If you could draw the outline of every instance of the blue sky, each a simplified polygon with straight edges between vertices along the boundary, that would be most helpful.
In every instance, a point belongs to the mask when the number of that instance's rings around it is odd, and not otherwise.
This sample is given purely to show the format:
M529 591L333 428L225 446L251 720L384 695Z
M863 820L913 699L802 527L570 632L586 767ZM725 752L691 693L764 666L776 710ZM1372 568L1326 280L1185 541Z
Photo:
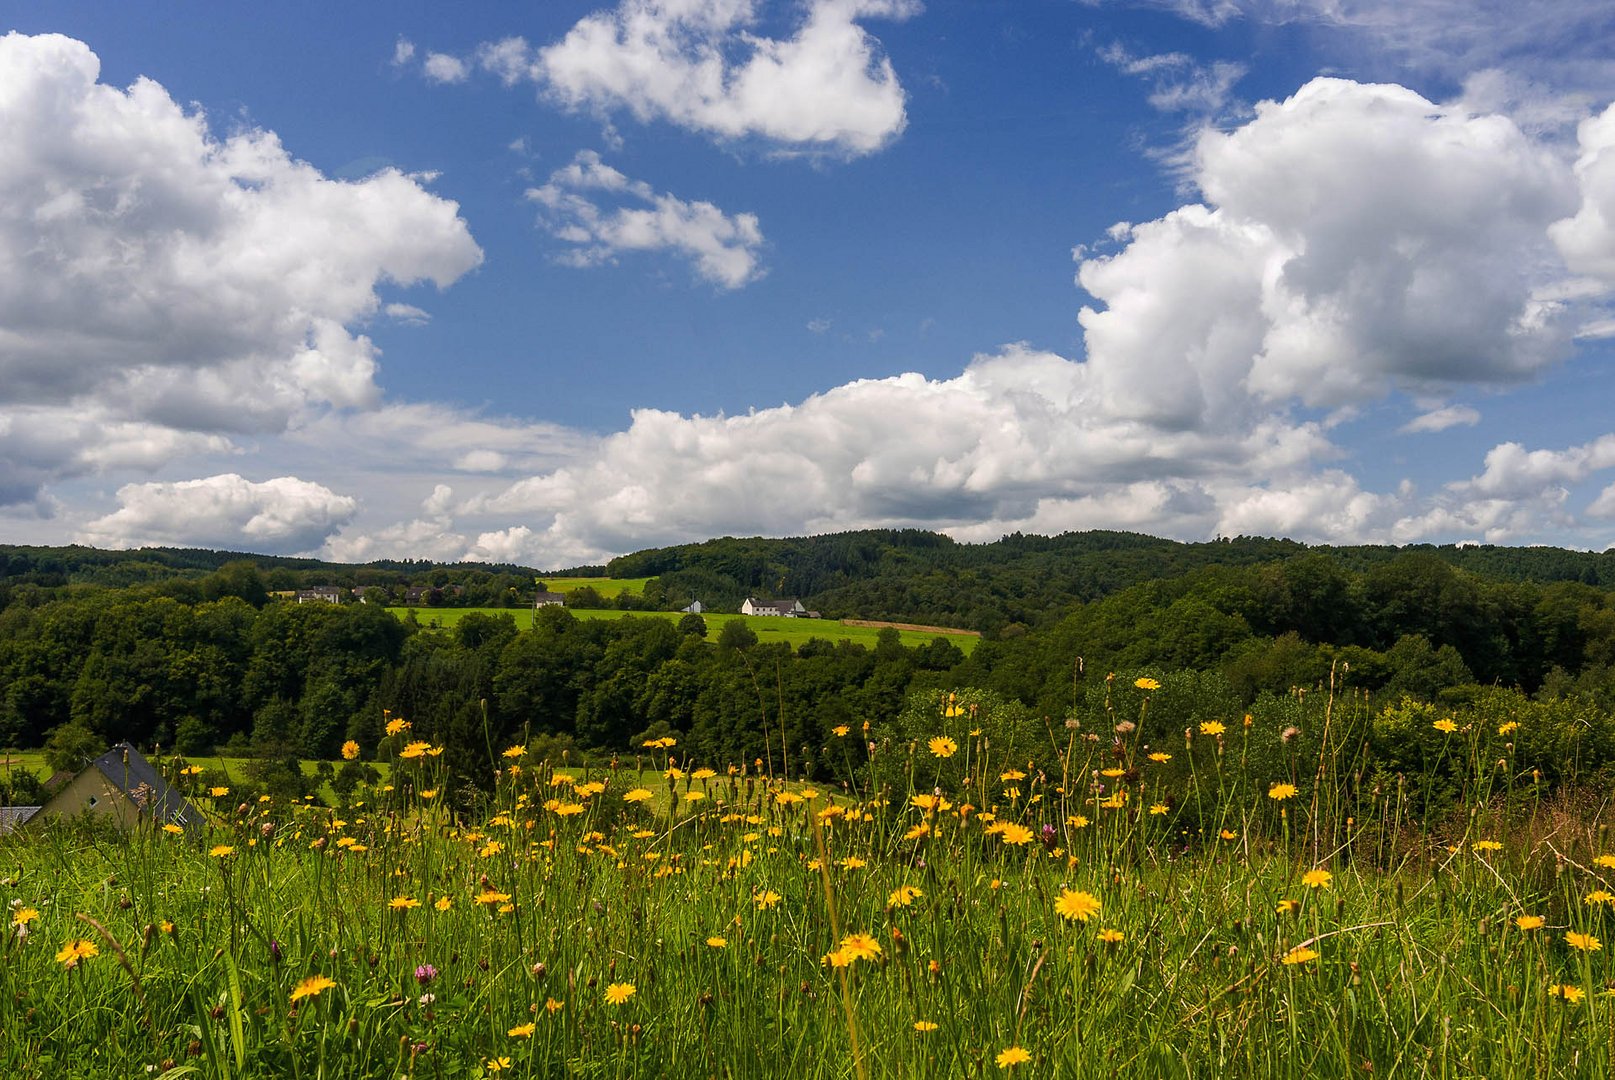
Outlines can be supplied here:
M907 525L985 541L1010 531L1125 528L1188 539L1253 532L1315 541L1556 543L1603 550L1615 540L1615 379L1609 367L1615 264L1615 13L1587 0L971 0L560 0L528 5L35 4L0 27L0 537L30 543L188 544L339 557L478 558L562 567L682 539Z

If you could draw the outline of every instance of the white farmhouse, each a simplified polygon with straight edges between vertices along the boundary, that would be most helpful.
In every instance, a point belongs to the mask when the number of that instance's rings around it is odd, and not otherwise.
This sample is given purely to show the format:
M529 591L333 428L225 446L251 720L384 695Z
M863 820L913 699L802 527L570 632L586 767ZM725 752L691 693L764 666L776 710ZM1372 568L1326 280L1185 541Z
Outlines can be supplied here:
M740 610L743 615L769 616L794 618L811 616L798 599L791 598L781 599L759 599L749 596L742 605Z

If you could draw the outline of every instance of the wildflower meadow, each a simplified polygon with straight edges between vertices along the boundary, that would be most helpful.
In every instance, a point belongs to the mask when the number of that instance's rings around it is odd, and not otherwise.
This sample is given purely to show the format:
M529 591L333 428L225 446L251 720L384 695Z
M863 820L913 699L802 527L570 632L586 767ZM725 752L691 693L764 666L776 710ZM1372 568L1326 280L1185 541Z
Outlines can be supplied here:
M538 760L525 744L488 748L492 788L469 812L450 790L440 751L395 717L387 729L390 776L339 806L237 794L176 757L164 767L211 819L204 836L154 824L128 836L77 824L0 840L0 1074L9 1077L426 1077L1610 1076L1614 1054L1615 847L1596 777L1549 776L1525 755L1525 720L1418 705L1373 709L1343 690L1285 702L1268 714L1228 715L1166 730L1159 681L1114 678L1098 715L1009 727L987 699L967 691L924 695L895 727L836 726L819 758L840 765L834 780L787 779L766 762L688 761L669 735L593 763ZM1390 724L1421 749L1418 771L1369 767L1367 745Z

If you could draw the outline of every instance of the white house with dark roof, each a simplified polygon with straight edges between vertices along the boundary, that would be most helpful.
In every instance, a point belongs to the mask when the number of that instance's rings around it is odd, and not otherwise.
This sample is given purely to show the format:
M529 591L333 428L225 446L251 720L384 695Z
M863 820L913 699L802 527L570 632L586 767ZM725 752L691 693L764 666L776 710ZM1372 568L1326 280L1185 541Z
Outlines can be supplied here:
M762 599L747 597L740 608L741 614L748 615L796 618L809 617L809 613L799 600L794 598L778 599Z

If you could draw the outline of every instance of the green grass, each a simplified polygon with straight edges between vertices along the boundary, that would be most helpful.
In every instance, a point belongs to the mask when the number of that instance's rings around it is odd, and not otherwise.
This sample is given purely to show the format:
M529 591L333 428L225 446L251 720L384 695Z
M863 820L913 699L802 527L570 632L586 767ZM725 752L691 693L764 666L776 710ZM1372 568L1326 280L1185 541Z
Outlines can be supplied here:
M46 762L43 750L0 752L0 777L6 776L6 770L31 771L42 780L48 778L52 771ZM231 778L244 776L248 758L214 756L187 756L186 761L209 770L215 770ZM321 784L315 791L316 797L327 803L336 802L336 796L328 784ZM305 760L300 763L303 774L312 778L318 773L318 760ZM384 783L390 771L390 763L383 761L368 762L381 774ZM343 761L331 762L334 768L341 768ZM154 762L160 769L164 761L160 759Z
M708 629L707 641L715 641L725 622L742 619L758 636L760 642L785 642L794 648L813 638L835 642L846 640L872 647L876 644L880 630L874 627L851 626L832 620L789 619L775 617L732 614L702 613ZM423 626L451 627L471 612L497 616L510 614L522 630L532 628L533 612L529 609L477 608L445 608L419 609L391 608L401 618L412 609ZM597 610L569 609L576 618L613 620L628 617L664 618L676 622L685 616L676 612L632 612L613 609ZM980 639L972 634L960 632L940 635L968 655ZM899 630L904 645L913 646L927 644L939 635L933 632Z
M612 599L625 592L637 595L643 592L644 587L650 578L621 579L576 577L544 577L539 579L540 586L550 592L565 593L581 587L590 587L607 599Z
M216 821L200 845L150 828L123 839L85 829L25 830L0 842L0 1076L30 1079L151 1075L179 1077L933 1077L1605 1077L1615 1063L1615 973L1602 942L1615 943L1615 856L1606 834L1607 798L1548 794L1523 761L1495 768L1494 727L1420 723L1455 786L1456 810L1430 818L1412 794L1435 773L1346 790L1364 738L1356 717L1323 705L1298 717L1317 741L1286 765L1257 765L1263 744L1299 745L1268 718L1218 722L1156 744L1074 729L1049 732L1058 754L1041 775L1010 754L993 713L964 693L904 715L913 729L832 736L819 760L849 783L784 783L720 761L700 779L684 748L623 748L616 767L555 769L512 749L488 804L464 820L451 816L442 757L398 762L388 790L360 791L353 809L202 799Z

